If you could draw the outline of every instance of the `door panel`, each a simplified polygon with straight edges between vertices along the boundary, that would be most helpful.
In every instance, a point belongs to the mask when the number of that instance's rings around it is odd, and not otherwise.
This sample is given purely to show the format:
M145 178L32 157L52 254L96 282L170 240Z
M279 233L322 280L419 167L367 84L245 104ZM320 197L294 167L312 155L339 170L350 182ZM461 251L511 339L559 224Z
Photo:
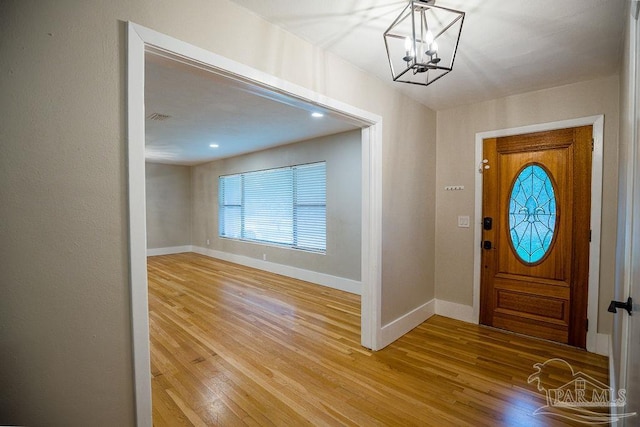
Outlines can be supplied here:
M496 327L582 347L586 345L586 309L588 281L591 157L591 126L484 140L484 156L490 167L483 173L483 217L491 217L494 225L491 230L483 230L483 245L481 284L481 323Z

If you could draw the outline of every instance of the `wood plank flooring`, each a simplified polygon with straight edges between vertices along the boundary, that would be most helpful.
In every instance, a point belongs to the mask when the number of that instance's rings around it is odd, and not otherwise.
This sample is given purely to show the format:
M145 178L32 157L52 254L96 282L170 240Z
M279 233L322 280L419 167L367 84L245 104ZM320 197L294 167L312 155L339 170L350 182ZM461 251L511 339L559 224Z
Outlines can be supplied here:
M608 385L608 362L606 358L569 347L507 333L438 316L433 317L388 347L378 352L370 352L360 346L360 300L359 296L236 265L195 254L148 257L149 287L149 308L154 426L304 426L556 426L579 425L557 416L532 415L533 411L546 404L545 395L526 379L535 372L533 365L555 357L564 359L576 369ZM559 370L545 378L557 387L571 381L571 376Z

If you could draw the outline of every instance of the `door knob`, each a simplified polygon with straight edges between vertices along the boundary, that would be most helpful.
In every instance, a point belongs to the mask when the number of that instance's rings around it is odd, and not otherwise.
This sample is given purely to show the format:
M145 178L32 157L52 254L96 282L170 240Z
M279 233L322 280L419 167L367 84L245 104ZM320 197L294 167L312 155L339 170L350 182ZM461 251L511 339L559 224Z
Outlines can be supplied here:
M627 301L628 302L612 301L611 302L608 308L608 311L612 313L617 313L617 308L624 308L628 313L630 316L632 313L632 299L630 296Z

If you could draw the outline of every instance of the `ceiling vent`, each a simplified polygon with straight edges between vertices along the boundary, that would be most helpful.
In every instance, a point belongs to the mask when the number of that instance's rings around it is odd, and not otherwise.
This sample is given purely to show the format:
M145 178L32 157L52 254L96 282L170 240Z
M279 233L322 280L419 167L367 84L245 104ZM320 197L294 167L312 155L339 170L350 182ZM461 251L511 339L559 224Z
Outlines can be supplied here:
M158 113L151 113L151 114L147 116L147 119L155 121L164 121L170 118L172 116Z

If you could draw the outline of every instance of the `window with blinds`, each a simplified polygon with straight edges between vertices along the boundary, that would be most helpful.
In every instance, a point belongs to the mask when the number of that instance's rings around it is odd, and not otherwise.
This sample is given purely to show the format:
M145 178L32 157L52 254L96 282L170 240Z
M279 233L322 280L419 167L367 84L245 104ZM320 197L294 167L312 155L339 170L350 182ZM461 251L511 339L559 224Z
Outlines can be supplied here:
M221 237L273 244L299 249L321 252L326 252L326 162L309 164L223 176L219 176L219 233Z

